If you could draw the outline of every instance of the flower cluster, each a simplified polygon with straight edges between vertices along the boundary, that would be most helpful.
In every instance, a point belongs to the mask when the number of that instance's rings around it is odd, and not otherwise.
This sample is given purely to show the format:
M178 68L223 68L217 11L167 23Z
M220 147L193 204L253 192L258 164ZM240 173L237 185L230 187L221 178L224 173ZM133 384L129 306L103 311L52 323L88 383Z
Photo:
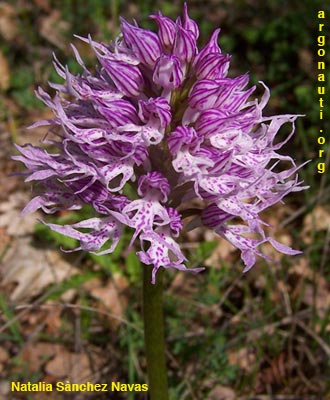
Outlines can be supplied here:
M122 20L122 34L111 44L94 42L91 37L81 39L92 47L99 62L95 72L89 72L74 45L75 56L82 69L82 74L74 75L55 58L54 64L57 72L64 80L63 84L49 84L57 92L53 98L39 87L37 95L54 113L54 119L38 122L33 126L48 125L57 136L57 140L45 140L56 150L50 151L30 145L16 147L21 154L13 157L27 166L26 181L35 181L35 196L25 208L23 212L31 212L40 208L46 213L78 209L87 203L95 209L95 217L70 225L47 224L52 229L80 241L79 249L100 254L110 253L115 249L124 226L134 229L131 245L138 238L141 247L137 254L144 264L153 265L153 283L159 267L185 269L185 258L176 240L183 228L183 219L189 215L191 227L208 226L240 249L246 270L253 266L256 255L264 257L258 246L267 241L279 251L289 255L299 253L265 235L260 212L278 202L290 192L304 189L297 180L296 172L298 168L291 157L278 155L277 150L293 135L295 115L263 117L261 113L269 98L269 89L264 85L265 92L261 100L250 98L256 87L246 89L249 79L248 74L232 78L227 77L231 56L222 53L218 45L219 28L214 32L209 41L200 51L197 46L198 26L188 15L185 4L182 18L178 18L175 22L159 13L150 17L159 25L157 34ZM281 126L288 122L292 124L292 132L284 142L275 144L275 137ZM291 166L280 173L275 166L283 159ZM200 206L192 208L191 201L198 198ZM134 196L128 196L127 185L136 192ZM200 268L188 270L198 272Z

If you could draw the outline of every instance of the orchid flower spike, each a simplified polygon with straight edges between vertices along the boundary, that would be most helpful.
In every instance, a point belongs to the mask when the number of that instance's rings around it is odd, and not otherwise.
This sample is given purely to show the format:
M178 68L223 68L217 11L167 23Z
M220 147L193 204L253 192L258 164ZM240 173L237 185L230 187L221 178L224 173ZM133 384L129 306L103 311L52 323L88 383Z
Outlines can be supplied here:
M77 249L100 254L113 253L125 227L133 228L131 244L136 243L138 247L137 255L144 264L153 266L153 284L158 268L173 268L198 272L204 268L188 269L185 264L186 259L179 246L178 238L183 229L183 219L189 217L191 226L203 226L212 229L239 249L247 272L255 263L257 255L266 258L259 246L267 241L278 251L291 255L300 253L266 236L259 213L282 200L288 193L305 189L296 177L298 168L292 158L277 153L281 146L275 138L282 125L288 123L292 125L292 136L297 115L282 115L263 117L262 113L270 95L269 89L261 82L265 92L260 101L252 96L256 87L247 88L249 80L248 73L231 79L227 75L231 56L223 53L218 45L219 28L215 31L206 45L200 50L197 45L198 26L189 16L184 4L183 17L173 21L160 13L151 16L158 28L157 33L143 29L122 19L120 36L109 44L95 42L91 37L83 39L94 51L100 65L95 72L88 71L75 46L73 52L82 69L82 74L74 74L55 58L54 63L57 72L64 80L63 84L50 84L57 91L53 98L39 87L37 95L54 113L54 119L37 122L34 126L48 125L58 134L49 151L29 144L17 147L20 155L12 157L26 165L26 182L34 181L35 196L22 212L31 212L40 209L49 214L61 210L76 210L87 204L93 207L95 216L71 225L48 224L50 229L80 241ZM128 194L127 185L136 192L132 199ZM287 168L280 171L278 165L283 159ZM192 209L191 202L197 199L199 206Z

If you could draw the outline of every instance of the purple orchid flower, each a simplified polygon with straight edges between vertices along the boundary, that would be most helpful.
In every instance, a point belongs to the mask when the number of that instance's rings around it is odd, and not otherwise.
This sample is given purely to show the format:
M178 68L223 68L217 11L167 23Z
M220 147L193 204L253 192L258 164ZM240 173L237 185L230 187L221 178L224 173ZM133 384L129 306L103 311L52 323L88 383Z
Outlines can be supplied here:
M144 264L153 265L153 284L159 267L200 272L203 268L187 269L184 264L186 260L176 240L183 228L183 218L189 214L190 226L204 226L212 229L239 249L247 272L254 264L257 256L265 257L258 246L268 241L277 251L292 255L300 253L266 236L259 213L278 202L289 193L305 189L298 180L296 173L298 169L292 157L279 155L277 151L293 134L296 115L263 117L262 112L269 98L269 89L263 84L265 91L261 101L252 97L255 87L246 89L249 79L248 74L233 78L227 78L230 56L222 53L218 45L219 29L215 31L208 43L200 51L196 43L199 33L197 24L189 18L185 4L182 18L178 18L175 22L159 13L150 17L159 25L157 34L122 20L122 34L109 45L82 38L94 51L101 65L93 74L88 70L74 47L75 56L84 71L75 76L55 58L54 64L57 72L64 80L64 84L50 84L57 91L53 99L39 87L37 95L54 113L54 119L37 122L34 126L49 125L57 132L58 140L50 142L56 150L52 152L30 145L16 147L21 154L13 158L26 164L26 181L35 181L35 196L22 212L31 212L40 208L47 213L81 208L85 204L92 205L96 213L93 218L71 225L48 224L49 228L78 240L80 249L99 254L111 253L115 248L125 226L134 229L131 245L139 239L141 249L136 254ZM292 133L284 143L275 143L276 134L284 123L292 124ZM137 191L134 199L125 196L125 185L129 185ZM282 159L291 165L287 169L278 173L278 164ZM192 210L189 205L196 197L200 202L200 208Z

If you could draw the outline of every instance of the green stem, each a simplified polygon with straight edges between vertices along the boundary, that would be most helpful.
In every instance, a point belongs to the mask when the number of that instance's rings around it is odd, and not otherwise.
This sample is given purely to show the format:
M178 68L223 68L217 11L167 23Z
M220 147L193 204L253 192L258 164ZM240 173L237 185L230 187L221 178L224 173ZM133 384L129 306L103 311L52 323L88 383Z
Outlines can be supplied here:
M146 351L149 392L150 400L168 400L168 394L167 373L165 353L164 332L163 307L163 282L162 284L163 271L161 268L157 273L157 277L155 285L151 283L151 276L152 268L143 264L143 306L144 322L145 344Z

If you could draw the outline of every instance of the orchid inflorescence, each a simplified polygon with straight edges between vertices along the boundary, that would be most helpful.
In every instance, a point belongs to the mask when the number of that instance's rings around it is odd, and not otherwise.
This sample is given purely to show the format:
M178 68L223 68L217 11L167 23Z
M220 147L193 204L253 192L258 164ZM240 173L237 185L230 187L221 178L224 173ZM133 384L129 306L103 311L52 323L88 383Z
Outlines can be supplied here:
M87 69L76 48L72 46L77 61L82 68L82 73L74 75L55 58L54 64L57 72L64 80L63 84L49 84L57 92L53 98L39 87L37 95L55 114L54 119L38 121L33 126L50 125L57 136L56 140L44 139L55 151L50 152L34 145L16 146L21 155L13 157L27 166L26 181L36 181L35 195L22 212L32 212L40 208L48 214L61 210L76 210L87 204L95 209L95 217L70 225L45 224L54 231L78 240L80 244L77 249L105 255L114 251L125 226L134 229L131 245L139 238L140 248L137 254L142 263L153 266L152 283L156 278L156 272L160 267L187 270L184 257L177 240L183 228L183 219L189 217L188 227L204 226L212 229L239 249L247 272L255 263L256 255L266 258L258 247L268 241L277 251L292 255L299 253L267 236L262 226L267 225L259 216L260 212L280 201L288 193L304 189L295 174L298 168L290 156L278 155L277 150L293 136L296 115L261 116L270 96L268 88L262 83L265 91L260 101L251 98L256 86L244 90L249 80L248 73L231 79L227 75L231 56L222 53L218 45L219 29L215 30L207 44L199 51L196 43L199 33L198 26L188 15L185 4L182 18L178 18L175 22L159 13L150 17L158 24L158 33L143 29L122 19L122 32L117 39L109 44L99 43L90 38L80 38L91 46L100 62L94 73ZM274 144L277 132L287 122L292 123L292 130L285 141ZM284 159L289 168L278 173L278 163ZM188 271L199 272L202 268L195 268Z

